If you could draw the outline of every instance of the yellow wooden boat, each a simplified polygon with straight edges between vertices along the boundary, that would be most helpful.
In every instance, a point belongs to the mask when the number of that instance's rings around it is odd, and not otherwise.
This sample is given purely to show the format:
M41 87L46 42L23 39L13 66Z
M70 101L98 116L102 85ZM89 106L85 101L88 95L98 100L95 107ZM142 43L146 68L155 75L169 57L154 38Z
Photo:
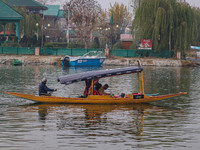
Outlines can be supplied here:
M38 96L26 94L21 93L9 92L4 92L4 93L27 99L37 102L48 103L60 103L79 104L128 104L141 103L145 103L162 100L165 99L181 95L188 94L184 92L182 92L175 94L165 95L153 96L149 96L145 95L144 98L138 99L134 99L133 96L134 96L133 94L129 94L124 97L125 98L119 97L112 97L109 95L90 95L86 98L72 98L64 97L46 96Z
M145 94L144 90L143 69L139 62L137 67L120 68L116 69L111 69L95 71L92 71L81 73L59 77L58 81L62 84L66 85L81 81L86 81L91 80L91 94L84 98L82 97L75 97L77 98L70 97L66 97L44 96L38 96L20 93L10 92L4 92L7 94L13 95L19 97L31 100L36 102L49 103L59 103L80 104L129 104L142 103L146 103L150 102L157 101L173 97L187 94L186 92L182 92L174 94L164 95L149 95ZM139 93L133 93L121 96L105 95L94 95L94 80L98 78L98 79L106 77L117 76L127 74L132 74L135 73L138 75L139 89L140 89Z

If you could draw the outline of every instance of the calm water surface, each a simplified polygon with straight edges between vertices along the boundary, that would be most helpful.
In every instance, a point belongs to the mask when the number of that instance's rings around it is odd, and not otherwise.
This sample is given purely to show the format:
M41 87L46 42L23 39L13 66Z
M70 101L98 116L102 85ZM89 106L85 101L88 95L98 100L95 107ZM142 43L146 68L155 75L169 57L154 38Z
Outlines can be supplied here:
M31 101L0 93L0 149L7 150L33 150L37 149L50 150L54 150L58 149L63 150L69 149L76 150L98 149L96 150L119 149L125 150L134 149L174 149L178 150L187 149L199 149L200 144L200 87L200 68L171 68L145 67L144 71L145 89L146 93L158 93L162 94L175 93L181 91L185 91L189 94L185 96L181 96L170 99L157 102L153 102L149 104L125 105L76 105L36 104ZM62 85L56 82L57 77L70 74L91 70L105 69L105 67L97 68L62 68L59 66L8 66L0 65L0 91L9 91L33 94L37 94L38 85L43 77L48 79L47 86L59 89L53 94L56 96L73 96L82 95L84 88L84 82L77 83L70 85ZM137 92L138 90L137 75L126 75L115 77L102 79L99 81L103 84L107 82L110 86L108 92L116 94L124 93Z

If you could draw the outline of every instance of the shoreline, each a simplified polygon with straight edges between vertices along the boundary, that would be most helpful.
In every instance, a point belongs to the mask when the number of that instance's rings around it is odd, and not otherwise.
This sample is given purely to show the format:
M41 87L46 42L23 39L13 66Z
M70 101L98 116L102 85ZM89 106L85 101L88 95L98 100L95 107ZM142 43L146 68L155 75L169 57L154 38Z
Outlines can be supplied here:
M137 60L140 60L142 66L153 66L172 67L178 67L193 66L191 67L199 66L199 64L194 62L190 60L184 60L157 58L130 58L119 57L115 58L106 58L106 59L103 64L103 66L134 66L138 65ZM2 64L11 65L13 60L19 60L21 61L23 65L30 65L28 64L35 65L61 65L60 60L63 56L44 56L26 55L0 55L0 64Z

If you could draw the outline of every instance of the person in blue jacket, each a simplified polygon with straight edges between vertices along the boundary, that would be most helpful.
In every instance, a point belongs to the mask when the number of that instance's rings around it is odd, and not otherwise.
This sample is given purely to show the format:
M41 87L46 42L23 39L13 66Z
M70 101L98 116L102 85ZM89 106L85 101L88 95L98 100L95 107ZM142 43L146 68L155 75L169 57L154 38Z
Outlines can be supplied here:
M58 90L56 89L51 89L46 86L47 80L46 78L43 78L41 83L39 85L39 96L43 96L41 95L47 96L51 96L51 93L48 93L48 91L53 91L51 92L56 91Z

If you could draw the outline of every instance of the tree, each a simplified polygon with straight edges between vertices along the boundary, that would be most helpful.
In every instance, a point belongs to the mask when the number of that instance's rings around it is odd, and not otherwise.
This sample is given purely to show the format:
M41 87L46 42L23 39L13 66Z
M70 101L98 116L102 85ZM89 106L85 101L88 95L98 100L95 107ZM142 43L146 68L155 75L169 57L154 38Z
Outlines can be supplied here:
M109 45L112 49L112 45L118 41L119 41L120 37L120 34L124 32L124 30L127 26L131 24L131 15L128 11L126 6L123 4L120 5L119 3L115 2L115 3L113 6L111 5L110 9L102 11L101 12L100 18L99 21L99 25L98 25L100 29L102 35L104 36L106 43L107 43L111 44Z
M111 8L110 6L110 9L108 9L109 11L109 15L110 17L112 13L113 14L113 18L114 24L119 26L119 28L124 28L128 26L131 22L131 16L130 11L129 13L127 7L123 4L120 5L119 3L115 2L116 3L112 6L110 3Z
M194 12L195 16L195 18L197 26L195 27L194 27L196 31L194 36L196 36L196 40L195 38L192 42L193 46L194 45L200 46L200 9L198 8L192 8Z
M140 1L142 0L133 0L131 1L132 3L131 7L133 8L133 13L135 16L135 13L140 4Z
M142 39L152 39L153 43L153 49L158 51L172 49L175 51L179 51L183 54L188 50L192 41L196 38L195 34L197 25L194 12L188 3L184 3L173 0L141 0L138 8L137 9L134 22L134 26L139 33L138 37Z
M101 11L101 9L100 5L97 1L93 0L70 0L70 2L63 6L66 13L67 15L68 13L68 8L71 14L70 19L70 20L72 24L72 28L77 38L78 37L79 37L81 42L84 42L86 48L88 47L88 43L91 37L93 31L96 27L98 22L99 15Z
M109 16L113 15L113 20L114 24L111 24L111 29L112 39L111 43L112 45L118 41L120 40L120 34L122 34L127 26L130 25L131 25L131 15L128 11L127 7L123 4L120 5L119 3L115 2L116 3L112 6L113 5L109 5L112 7L109 9Z
M17 11L24 16L24 19L20 21L20 25L21 29L20 27L21 32L24 37L23 40L26 39L27 41L26 43L25 41L25 45L22 41L21 44L24 46L34 46L35 44L34 40L36 35L38 36L37 39L41 36L41 16L39 14L35 14L31 12L27 14L25 10L26 9L20 8L16 8ZM39 25L37 26L36 27L36 22ZM36 45L38 45L37 43Z

